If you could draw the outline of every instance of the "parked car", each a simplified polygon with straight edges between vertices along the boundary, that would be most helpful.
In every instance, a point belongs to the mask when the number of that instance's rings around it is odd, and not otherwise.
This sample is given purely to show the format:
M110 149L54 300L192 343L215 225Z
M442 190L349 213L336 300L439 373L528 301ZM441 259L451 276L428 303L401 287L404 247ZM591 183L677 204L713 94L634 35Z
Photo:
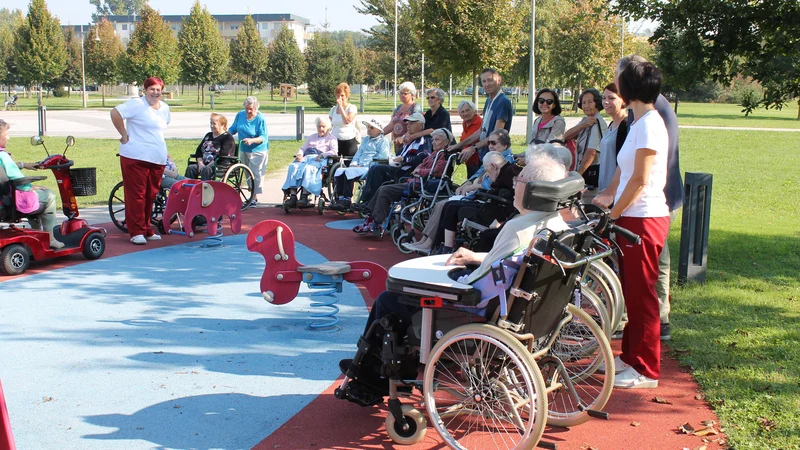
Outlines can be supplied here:
M226 86L222 84L213 84L209 86L209 90L212 91L218 91L225 90L226 88Z
M465 90L465 94L468 95L472 95L473 93L473 88L471 87L467 87Z

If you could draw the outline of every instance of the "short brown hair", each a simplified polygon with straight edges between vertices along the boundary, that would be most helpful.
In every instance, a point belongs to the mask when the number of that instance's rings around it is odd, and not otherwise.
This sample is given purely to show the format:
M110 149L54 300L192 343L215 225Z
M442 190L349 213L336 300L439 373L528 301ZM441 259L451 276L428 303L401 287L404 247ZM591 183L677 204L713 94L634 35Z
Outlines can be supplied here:
M337 97L343 93L344 93L347 98L351 97L350 96L350 87L347 83L343 82L337 85L335 89L335 94Z
M226 131L228 128L228 121L226 117L221 114L216 113L212 113L211 115L211 119L217 118L222 126Z

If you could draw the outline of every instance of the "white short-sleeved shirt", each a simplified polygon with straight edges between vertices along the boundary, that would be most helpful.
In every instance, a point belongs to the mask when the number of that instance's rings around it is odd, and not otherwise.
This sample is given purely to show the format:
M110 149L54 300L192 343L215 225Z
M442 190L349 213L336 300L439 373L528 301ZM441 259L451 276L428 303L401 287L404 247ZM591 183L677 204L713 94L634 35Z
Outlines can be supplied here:
M352 139L356 137L358 133L356 126L356 120L351 121L349 124L345 124L342 116L338 112L338 105L333 107L329 113L332 124L332 134L339 140L343 141ZM357 107L353 104L349 104L345 110L346 113L357 112Z
M628 217L664 217L669 215L669 210L663 190L666 183L668 148L669 141L665 124L657 111L651 110L631 125L625 141L617 157L617 162L620 169L620 183L616 193L615 203L618 201L633 173L635 157L637 149L647 148L656 151L655 159L649 175L648 182L639 198L634 201L621 215Z
M598 111L598 113L594 116L597 120L597 124L593 125L590 129L585 129L581 131L576 139L577 149L577 161L576 168L582 164L583 156L588 148L601 152L601 140L607 129L607 124ZM599 164L599 160L596 154L593 162L589 165ZM579 125L585 123L588 119L588 117L584 117L579 123Z
M168 105L162 101L158 110L151 108L144 96L139 98L132 99L115 107L126 122L126 128L129 139L128 143L120 145L119 154L127 158L149 162L156 164L165 165L167 160L167 147L164 138L164 133L170 120L170 111Z

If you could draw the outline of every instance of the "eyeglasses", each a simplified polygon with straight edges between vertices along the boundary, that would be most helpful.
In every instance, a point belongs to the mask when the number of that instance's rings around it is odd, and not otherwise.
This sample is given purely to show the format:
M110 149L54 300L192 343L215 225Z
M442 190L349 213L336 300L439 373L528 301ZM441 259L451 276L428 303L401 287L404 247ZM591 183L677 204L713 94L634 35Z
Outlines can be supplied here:
M538 100L538 104L545 104L552 105L554 102L554 100L552 99L539 98Z
M429 100L438 100L438 97L434 96L430 96L426 98Z
M402 95L409 95L411 94L410 91L403 91L398 94Z
M489 140L488 143L490 145L497 145L498 143L498 141L494 140Z

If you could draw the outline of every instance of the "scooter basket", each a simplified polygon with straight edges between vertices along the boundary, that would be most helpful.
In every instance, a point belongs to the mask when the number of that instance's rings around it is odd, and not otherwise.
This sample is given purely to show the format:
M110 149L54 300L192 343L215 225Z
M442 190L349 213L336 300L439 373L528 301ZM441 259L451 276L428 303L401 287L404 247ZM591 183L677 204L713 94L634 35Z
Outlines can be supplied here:
M74 196L89 196L96 195L96 168L72 168L70 171L70 177L73 189Z

